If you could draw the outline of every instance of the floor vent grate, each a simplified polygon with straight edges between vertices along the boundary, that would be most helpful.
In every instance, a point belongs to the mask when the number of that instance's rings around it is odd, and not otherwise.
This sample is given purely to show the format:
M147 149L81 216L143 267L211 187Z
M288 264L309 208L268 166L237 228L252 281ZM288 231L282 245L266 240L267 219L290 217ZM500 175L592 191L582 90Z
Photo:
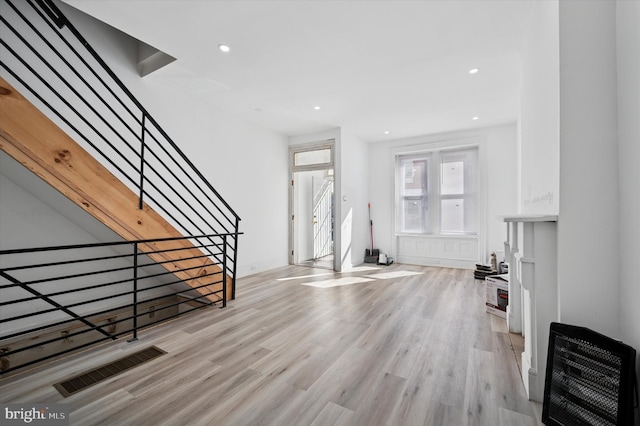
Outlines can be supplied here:
M53 385L63 397L67 397L107 379L144 363L166 353L166 352L154 346L152 346L91 370L80 374L64 381Z

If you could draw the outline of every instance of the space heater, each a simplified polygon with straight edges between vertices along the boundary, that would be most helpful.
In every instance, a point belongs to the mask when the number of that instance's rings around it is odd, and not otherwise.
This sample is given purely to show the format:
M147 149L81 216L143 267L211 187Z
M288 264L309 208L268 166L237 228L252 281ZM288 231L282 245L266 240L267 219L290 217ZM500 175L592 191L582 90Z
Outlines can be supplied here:
M637 407L637 386L635 370L636 351L629 346L586 328L558 323L551 323L550 331L543 404L542 422L546 425L634 425L634 412Z

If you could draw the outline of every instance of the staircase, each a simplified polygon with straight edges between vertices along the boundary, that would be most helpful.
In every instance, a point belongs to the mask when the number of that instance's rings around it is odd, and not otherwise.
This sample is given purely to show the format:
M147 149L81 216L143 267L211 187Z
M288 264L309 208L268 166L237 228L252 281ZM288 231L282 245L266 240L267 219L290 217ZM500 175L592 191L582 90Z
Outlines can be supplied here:
M107 169L21 95L0 76L0 148L126 240L147 240L157 238L174 238L184 236L146 203L138 209L138 195L134 193ZM152 259L174 273L179 278L213 301L221 300L216 288L206 285L219 281L221 269L209 258L205 256L187 240L180 240L181 249L178 260L173 252L176 248L176 240L140 244L139 249L143 252L147 252ZM227 281L227 295L231 298L233 278L229 277Z
M0 291L6 294L19 287L31 295L22 299L10 300L0 296L0 306L30 302L36 298L50 305L41 312L0 319L0 324L18 322L24 317L55 311L72 317L52 324L56 331L69 323L79 323L88 328L77 332L98 331L96 342L132 332L135 338L137 331L137 263L140 255L150 259L175 277L171 284L180 283L193 288L200 296L187 300L202 299L225 306L228 300L235 298L236 265L240 218L81 35L51 0L0 0L0 148L87 212L134 246L133 301L133 328L123 332L111 332L55 300L61 292L50 295L34 290L32 284L47 280L18 280L12 273L25 266L13 264L19 253L50 253L48 248L36 247L0 251ZM30 329L0 334L0 373L20 367L3 368L14 353L30 349L12 350L6 339L42 333L49 325L41 324ZM69 330L62 330L63 335L50 340L69 342ZM72 251L79 247L55 248Z

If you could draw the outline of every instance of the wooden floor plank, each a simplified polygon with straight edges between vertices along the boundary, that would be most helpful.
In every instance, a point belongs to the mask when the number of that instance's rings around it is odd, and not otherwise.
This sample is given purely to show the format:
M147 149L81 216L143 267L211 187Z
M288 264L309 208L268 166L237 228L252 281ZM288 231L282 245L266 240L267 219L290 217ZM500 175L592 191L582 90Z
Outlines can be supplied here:
M468 425L485 425L498 419L498 409L497 404L498 398L496 393L494 353L473 349L469 353L467 368L467 382L465 386L465 420L463 424Z
M538 424L539 408L527 400L516 361L521 339L508 333L504 320L485 312L483 282L474 280L472 271L395 264L381 269L341 273L291 266L261 273L239 280L237 298L224 309L206 308L140 333L138 342L115 341L32 370L0 379L0 403L51 402L69 404L72 425L128 425L132 424L195 425L479 425ZM56 381L154 344L168 353L66 399L51 387ZM376 276L384 273L397 273L395 279L385 275L364 282L331 288L317 288L302 284L331 278Z
M323 426L327 425L340 426L344 426L352 424L353 411L344 408L330 401L322 410L318 416L311 424L311 426Z
M499 408L499 426L510 426L514 425L523 426L536 426L539 424L534 417L524 415L520 413L508 410L503 408Z

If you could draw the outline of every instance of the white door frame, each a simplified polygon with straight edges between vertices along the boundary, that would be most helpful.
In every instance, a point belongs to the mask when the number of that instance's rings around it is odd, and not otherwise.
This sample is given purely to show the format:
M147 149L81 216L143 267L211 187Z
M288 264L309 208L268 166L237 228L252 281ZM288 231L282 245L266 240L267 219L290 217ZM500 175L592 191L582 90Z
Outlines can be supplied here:
M297 258L297 244L295 236L295 214L296 208L295 201L294 174L297 172L333 169L335 174L335 140L331 139L330 140L308 144L289 146L289 168L290 172L289 189L289 264L296 265L301 260ZM330 158L329 162L300 166L294 164L296 154L298 153L314 151L323 149L330 149ZM334 257L335 255L335 247L334 249Z

